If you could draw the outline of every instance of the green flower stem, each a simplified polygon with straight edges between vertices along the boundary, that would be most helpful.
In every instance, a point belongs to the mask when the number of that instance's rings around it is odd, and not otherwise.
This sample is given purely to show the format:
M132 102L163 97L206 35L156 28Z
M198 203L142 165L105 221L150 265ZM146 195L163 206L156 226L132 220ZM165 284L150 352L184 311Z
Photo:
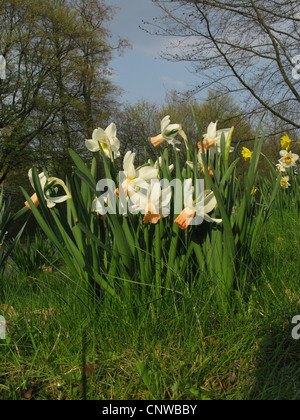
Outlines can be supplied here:
M156 281L156 285L158 288L158 293L160 292L161 280L161 253L160 234L160 222L155 225L155 265Z

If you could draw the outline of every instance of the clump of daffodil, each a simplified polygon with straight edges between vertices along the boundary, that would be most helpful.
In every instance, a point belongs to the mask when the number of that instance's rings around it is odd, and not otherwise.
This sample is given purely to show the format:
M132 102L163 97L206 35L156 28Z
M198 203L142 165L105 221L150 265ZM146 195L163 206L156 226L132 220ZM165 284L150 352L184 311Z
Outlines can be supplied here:
M290 150L291 143L293 142L290 138L286 132L285 134L281 139L281 145L282 149L286 149L284 150L288 151Z
M249 148L243 147L242 153L241 153L243 157L245 160L246 162L249 159L251 161L253 153L253 152L248 149Z

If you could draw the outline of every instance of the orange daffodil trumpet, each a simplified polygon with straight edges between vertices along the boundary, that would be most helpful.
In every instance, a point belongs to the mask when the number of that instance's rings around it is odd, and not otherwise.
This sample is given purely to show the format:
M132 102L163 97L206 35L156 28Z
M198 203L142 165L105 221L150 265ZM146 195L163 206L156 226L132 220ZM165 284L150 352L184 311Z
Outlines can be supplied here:
M102 128L98 128L93 131L92 139L84 141L87 149L94 153L101 151L99 144L100 144L103 150L105 155L112 160L120 156L119 148L120 150L120 142L116 136L117 135L117 131L115 123L111 123L104 131Z
M180 142L174 138L178 135L177 134L183 133L182 128L180 124L170 124L170 116L166 116L161 122L161 134L158 135L150 139L153 146L156 147L160 146L162 143L166 142L175 146Z
M197 216L202 217L205 221L209 222L222 223L222 219L217 219L211 218L208 214L212 212L217 206L217 201L212 191L206 189L200 196L198 201L197 199L195 204L193 201L193 192L192 179L185 180L185 207L181 214L176 218L175 223L183 230L187 230L190 225L193 224L193 219Z
M67 200L72 198L72 197L64 182L58 178L54 177L48 178L45 176L44 172L39 174L39 179L40 183L48 208L53 208L57 204L61 203ZM57 186L55 185L60 185L65 191L67 195L54 197L50 195L50 190L49 192L50 187ZM34 193L31 198L35 206L38 207L39 203L38 198L36 193ZM33 189L34 189L34 186L32 172L31 168L28 173L29 180ZM25 205L30 208L29 204L26 200Z

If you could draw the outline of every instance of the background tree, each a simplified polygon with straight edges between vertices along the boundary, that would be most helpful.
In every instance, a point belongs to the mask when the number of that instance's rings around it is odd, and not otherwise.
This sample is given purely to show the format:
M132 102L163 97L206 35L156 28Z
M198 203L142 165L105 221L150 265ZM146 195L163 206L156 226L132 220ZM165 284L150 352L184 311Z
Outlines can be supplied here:
M231 93L238 97L245 111L256 121L266 111L269 116L276 117L280 123L277 133L296 129L299 136L300 120L299 104L300 100L300 81L293 78L294 65L293 58L299 54L300 26L300 5L298 0L229 0L153 0L164 13L154 22L155 34L173 36L174 39L162 56L173 61L188 61L200 78L200 82L193 92L198 93L212 86L220 94Z
M106 124L112 111L117 105L115 98L120 91L110 82L108 65L112 55L112 48L109 44L109 32L106 25L113 16L113 9L100 0L0 0L0 19L1 31L0 38L1 52L7 61L7 78L0 81L0 125L1 129L0 146L0 185L11 171L22 166L28 167L33 163L37 163L41 166L53 166L58 176L62 176L69 172L67 148L71 147L80 152L85 153L84 139L91 136L93 128ZM126 45L121 41L116 47L120 50Z
M123 157L128 150L132 151L137 154L135 162L137 164L141 164L145 163L145 158L155 160L156 162L157 154L150 141L150 137L155 135L160 132L159 105L142 99L133 104L125 104L122 109L115 118L118 129L118 137L121 143L121 156ZM119 160L120 168L122 168L122 159Z

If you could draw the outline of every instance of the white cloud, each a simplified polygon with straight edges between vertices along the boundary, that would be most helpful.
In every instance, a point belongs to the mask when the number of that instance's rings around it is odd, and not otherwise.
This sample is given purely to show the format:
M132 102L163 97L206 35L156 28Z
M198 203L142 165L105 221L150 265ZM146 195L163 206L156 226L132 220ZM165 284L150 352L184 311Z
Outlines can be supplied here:
M163 75L165 76L161 76L160 80L164 83L170 85L180 88L184 88L186 85L186 83L184 81L176 80L171 79L169 76Z

